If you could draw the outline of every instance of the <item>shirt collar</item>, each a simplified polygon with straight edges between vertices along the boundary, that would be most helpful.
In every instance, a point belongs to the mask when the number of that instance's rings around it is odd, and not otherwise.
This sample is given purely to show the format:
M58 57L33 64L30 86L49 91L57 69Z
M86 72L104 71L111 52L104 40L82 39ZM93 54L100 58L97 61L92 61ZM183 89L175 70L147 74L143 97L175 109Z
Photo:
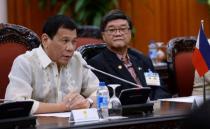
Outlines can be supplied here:
M43 68L45 68L52 63L52 60L51 60L43 49L41 45L40 45L37 51L37 54L40 61L40 65L41 64Z
M116 53L117 57L122 61L125 62L129 62L130 59L128 54L127 53L125 57L122 57L124 56Z

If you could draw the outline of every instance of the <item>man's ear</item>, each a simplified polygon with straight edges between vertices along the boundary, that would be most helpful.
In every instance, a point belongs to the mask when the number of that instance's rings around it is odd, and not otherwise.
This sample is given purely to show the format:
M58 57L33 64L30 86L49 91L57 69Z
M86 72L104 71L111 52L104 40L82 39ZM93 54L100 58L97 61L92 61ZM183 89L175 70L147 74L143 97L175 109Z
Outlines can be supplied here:
M48 42L49 38L47 34L45 33L43 33L41 37L42 44L45 50L46 48L47 50L48 44Z
M104 36L104 32L102 32L101 34L102 36L102 38L105 42L104 38L105 40Z

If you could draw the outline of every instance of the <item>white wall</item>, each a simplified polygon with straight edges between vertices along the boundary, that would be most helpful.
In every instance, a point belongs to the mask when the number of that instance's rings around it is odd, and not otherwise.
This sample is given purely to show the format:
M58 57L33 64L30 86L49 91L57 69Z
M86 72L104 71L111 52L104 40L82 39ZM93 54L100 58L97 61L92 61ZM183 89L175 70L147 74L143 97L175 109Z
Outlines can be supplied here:
M3 23L1 22L6 23L7 23L7 0L0 0L0 23Z

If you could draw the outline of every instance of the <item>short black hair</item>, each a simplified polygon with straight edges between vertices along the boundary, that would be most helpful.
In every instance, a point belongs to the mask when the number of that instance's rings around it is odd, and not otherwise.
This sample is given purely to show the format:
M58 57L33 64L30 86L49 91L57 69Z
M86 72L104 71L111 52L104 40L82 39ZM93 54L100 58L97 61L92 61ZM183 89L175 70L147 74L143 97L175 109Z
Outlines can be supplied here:
M68 29L73 30L77 29L77 26L73 19L70 18L70 17L63 15L54 15L56 16L49 17L45 24L44 23L43 31L42 29L43 33L45 33L52 39L55 35L60 27L62 27Z
M101 22L100 28L101 32L104 32L105 30L105 28L108 23L109 22L114 20L121 19L127 20L128 24L129 24L129 28L132 30L133 27L130 17L129 17L122 11L118 9L114 9L116 10L112 10L106 14L103 18Z

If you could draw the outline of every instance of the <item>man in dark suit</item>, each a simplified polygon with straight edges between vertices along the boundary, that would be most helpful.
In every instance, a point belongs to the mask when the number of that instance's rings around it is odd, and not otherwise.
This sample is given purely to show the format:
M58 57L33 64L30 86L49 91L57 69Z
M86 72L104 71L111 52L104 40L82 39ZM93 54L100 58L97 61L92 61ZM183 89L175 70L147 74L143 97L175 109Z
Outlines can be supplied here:
M121 90L130 88L143 87L147 87L149 86L146 81L145 77L145 73L150 71L154 72L154 68L152 63L150 59L142 54L142 53L134 49L128 47L132 36L132 32L131 31L133 27L130 18L123 13L122 11L118 10L113 10L103 17L100 28L102 33L103 40L107 43L107 47L105 50L89 60L88 64L94 67L103 71L124 79L137 84L138 86L131 85L122 81L113 78L102 74L98 72L95 72L100 81L105 81L107 85L110 84L120 84L121 86L116 89L116 95L119 96ZM165 87L160 85L158 86L152 86L152 91L150 95L150 99L153 100L160 98L172 97L167 91ZM110 90L110 96L112 96L112 90Z

